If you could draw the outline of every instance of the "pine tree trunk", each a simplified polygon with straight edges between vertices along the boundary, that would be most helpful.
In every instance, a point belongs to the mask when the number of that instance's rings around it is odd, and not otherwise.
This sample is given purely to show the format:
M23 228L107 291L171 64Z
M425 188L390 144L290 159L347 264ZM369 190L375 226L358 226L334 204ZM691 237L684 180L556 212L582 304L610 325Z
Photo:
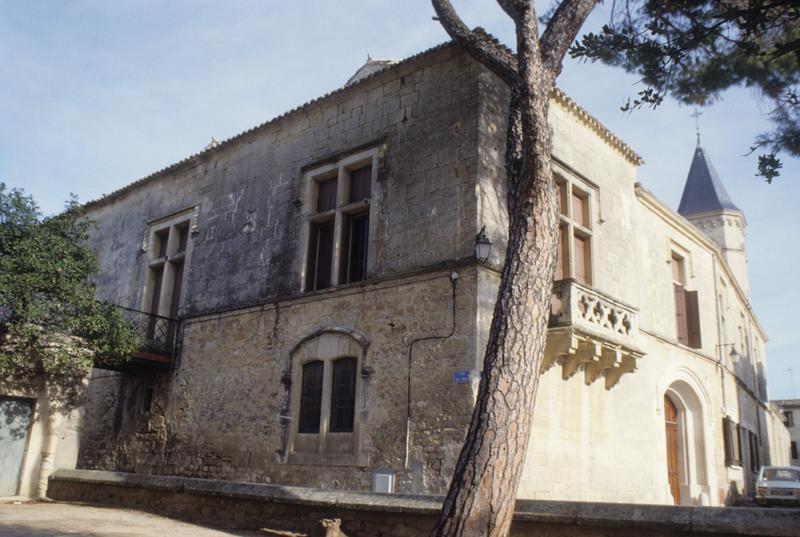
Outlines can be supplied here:
M509 224L507 249L475 407L466 439L432 537L506 537L510 529L517 492L531 435L534 405L542 359L545 350L553 279L557 260L559 201L551 170L551 137L548 119L550 96L567 50L598 0L561 0L549 16L545 31L539 36L534 4L531 0L498 0L498 4L514 22L516 31L516 55L481 31L469 29L457 14L449 0L431 0L438 19L451 37L471 55L503 80L511 90L507 135L506 171Z
M530 438L534 404L541 364L547 337L547 326L558 242L558 199L551 171L548 113L550 88L549 77L532 74L512 89L507 135L508 139L506 163L509 216L508 244L475 408L462 452L441 513L431 536L506 536L510 528L516 495Z

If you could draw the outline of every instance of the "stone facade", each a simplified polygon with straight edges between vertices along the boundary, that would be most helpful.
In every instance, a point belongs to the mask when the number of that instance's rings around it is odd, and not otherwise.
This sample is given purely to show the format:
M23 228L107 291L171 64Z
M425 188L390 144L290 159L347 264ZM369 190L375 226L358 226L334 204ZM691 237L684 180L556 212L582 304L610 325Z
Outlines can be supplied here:
M3 441L3 471L11 473L18 469L18 476L3 475L4 495L28 498L45 495L49 473L59 469L75 469L78 457L81 416L80 410L66 404L58 397L53 398L40 381L22 382L15 379L1 379L0 384L0 437ZM30 414L21 415L12 408L30 408ZM24 449L20 452L14 448L21 444ZM15 479L16 487L12 486Z
M79 463L84 468L370 491L379 479L390 475L398 492L443 492L447 487L472 409L505 247L503 160L507 93L501 83L452 45L444 45L390 66L86 206L99 225L92 239L103 268L97 280L100 298L133 309L146 309L153 291L151 253L164 222L185 220L188 235L180 255L183 270L176 358L169 370L135 367L122 373L95 370L86 410ZM752 465L777 460L770 442L778 431L766 401L764 335L747 302L744 285L711 239L636 184L637 155L565 95L556 93L551 110L556 171L566 193L564 277L556 287L557 297L521 497L673 504L678 493L669 487L664 397L676 402L682 450L678 455L679 503L720 505L751 493ZM312 174L366 154L375 167L368 208L369 236L366 279L317 291L305 291L315 184ZM357 360L353 430L336 433L327 421L326 390L319 435L299 431L300 368L310 360L326 361L324 383L330 386L330 363L343 355ZM679 258L687 287L698 300L699 341L692 347L678 341L672 275ZM725 456L724 417L750 433L738 458ZM495 245L486 263L476 263L473 253L475 235L483 227ZM735 364L726 359L733 344L743 357Z
M783 400L773 400L772 402L781 414L784 422L788 430L788 442L789 464L796 466L800 466L800 399L785 399ZM781 439L786 447L786 439L781 438Z

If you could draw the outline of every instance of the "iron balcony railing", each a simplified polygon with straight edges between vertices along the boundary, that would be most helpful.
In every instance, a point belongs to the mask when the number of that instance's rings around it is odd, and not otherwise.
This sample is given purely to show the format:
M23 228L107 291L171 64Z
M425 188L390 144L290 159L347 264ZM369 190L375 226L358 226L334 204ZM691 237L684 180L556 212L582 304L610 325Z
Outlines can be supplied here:
M126 320L133 326L139 336L141 343L141 352L149 354L153 354L173 358L178 323L177 319L164 317L141 311L118 306Z

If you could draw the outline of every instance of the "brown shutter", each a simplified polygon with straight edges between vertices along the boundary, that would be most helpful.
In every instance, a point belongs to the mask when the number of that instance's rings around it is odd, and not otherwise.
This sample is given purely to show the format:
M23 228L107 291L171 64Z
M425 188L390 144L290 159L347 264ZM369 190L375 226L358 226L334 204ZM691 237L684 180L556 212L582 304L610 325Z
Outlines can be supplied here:
M685 291L686 316L686 321L688 333L688 345L693 348L702 348L701 338L699 310L698 291Z
M557 260L557 265L555 275L555 280L557 281L563 279L567 276L564 269L565 249L567 245L567 227L563 226L559 230L559 240Z
M742 458L741 457L742 450L741 427L738 423L735 427L734 450L734 464L741 465Z
M674 284L675 311L676 331L677 338L680 343L687 345L689 344L686 317L686 294L682 285L678 284Z
M567 214L567 194L566 183L561 183L558 185L559 193L559 202L560 214L566 216Z
M733 462L733 458L731 441L732 439L731 422L726 416L723 420L723 434L724 446L725 466L731 466Z
M588 227L588 221L586 208L585 199L579 196L573 192L572 197L572 219L579 224L584 227Z
M578 236L574 236L574 263L575 279L582 283L588 283L587 270L587 240Z

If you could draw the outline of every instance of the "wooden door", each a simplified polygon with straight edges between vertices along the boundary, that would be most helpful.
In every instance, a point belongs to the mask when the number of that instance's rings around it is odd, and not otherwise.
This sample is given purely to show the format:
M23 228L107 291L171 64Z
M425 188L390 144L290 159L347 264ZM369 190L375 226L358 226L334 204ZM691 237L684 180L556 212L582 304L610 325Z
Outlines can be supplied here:
M678 409L666 394L664 398L665 422L667 457L668 479L671 492L676 505L680 505L679 458L678 417Z
M9 398L0 398L0 496L12 496L18 494L18 485L26 448L28 432L33 409L32 401L23 399Z

